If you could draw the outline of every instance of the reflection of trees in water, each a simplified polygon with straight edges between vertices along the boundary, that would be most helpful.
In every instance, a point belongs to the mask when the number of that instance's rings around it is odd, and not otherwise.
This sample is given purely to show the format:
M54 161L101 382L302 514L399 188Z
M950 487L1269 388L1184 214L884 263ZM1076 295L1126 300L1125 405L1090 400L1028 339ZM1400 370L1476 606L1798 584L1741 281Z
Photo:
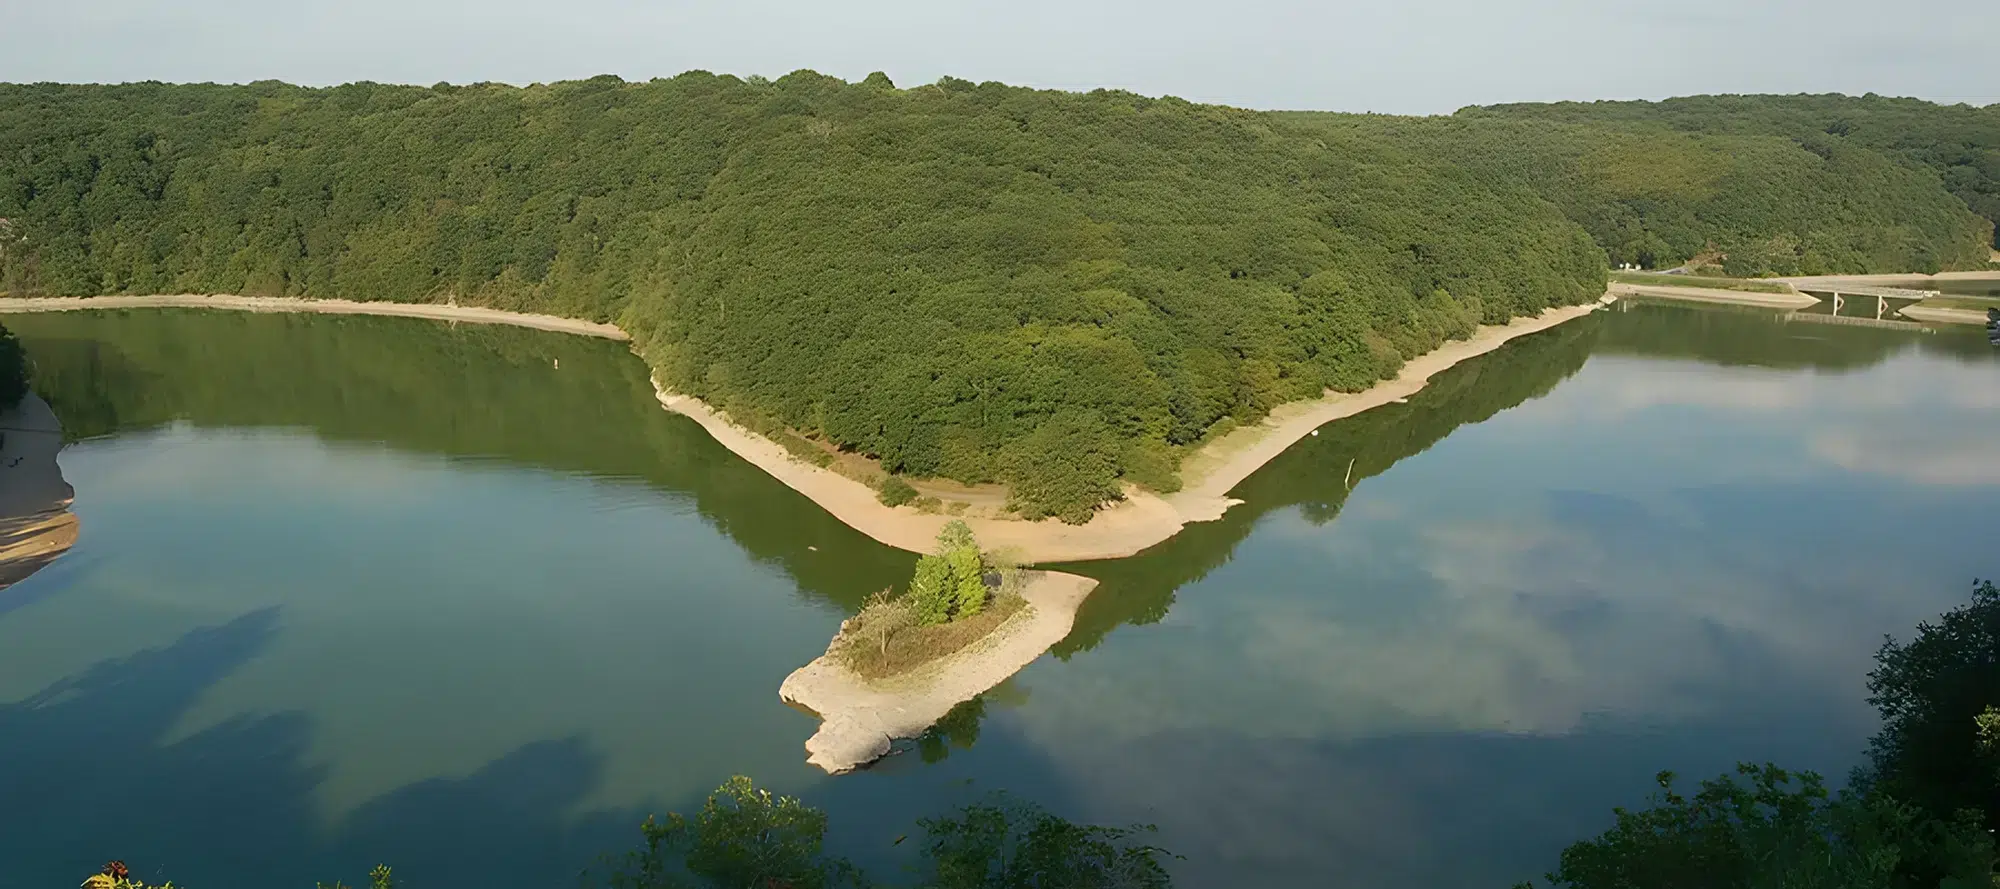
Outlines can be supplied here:
M1991 348L1978 337L1967 334L1972 328L1944 329L1929 335L1902 330L1783 321L1781 314L1770 310L1632 301L1621 304L1605 324L1598 352L1659 358L1682 358L1727 366L1754 366L1789 369L1856 370L1877 364L1909 348L1971 361L1995 361Z
M1181 534L1135 557L1121 561L1072 565L1064 568L1102 581L1079 611L1075 630L1054 649L1062 658L1093 647L1118 625L1153 623L1166 616L1176 590L1228 562L1235 547L1267 512L1294 506L1311 522L1326 524L1339 514L1353 485L1429 448L1462 425L1479 422L1546 393L1579 370L1592 353L1687 359L1716 364L1853 370L1880 362L1910 347L1969 361L2000 361L1982 338L1949 331L1931 335L1872 328L1785 324L1773 312L1639 302L1524 338L1438 375L1404 404L1385 405L1322 427L1318 435L1304 439L1239 485L1232 495L1245 501L1216 522L1189 525Z
M1054 651L1063 658L1094 647L1118 625L1155 623L1166 615L1178 589L1228 562L1235 548L1266 513L1295 506L1315 524L1332 521L1344 505L1352 486L1435 444L1463 424L1479 422L1545 393L1582 367L1599 338L1604 319L1596 315L1514 341L1492 353L1441 373L1404 404L1388 404L1330 424L1298 443L1239 485L1231 495L1245 501L1216 522L1190 524L1181 534L1133 558L1113 562L1076 564L1063 568L1100 579L1101 583L1079 611L1075 629Z
M987 716L1002 709L1010 709L1024 705L1028 699L1028 690L1010 677L991 689L954 707L921 735L910 742L897 742L894 753L868 766L869 771L877 773L895 773L944 761L956 750L970 750L979 741L983 721Z
M551 738L524 745L465 776L425 780L383 794L330 825L316 809L314 795L328 773L312 751L313 720L298 710L241 716L174 740L174 728L205 693L263 652L282 621L276 608L243 614L223 624L195 629L168 645L101 661L16 703L0 703L0 794L9 808L0 818L0 859L20 886L69 885L107 858L123 856L146 881L222 886L255 872L269 885L305 885L329 875L359 876L376 861L393 861L400 878L431 885L556 885L573 878L576 866L589 852L625 845L645 810L580 808L605 779L602 756L580 737Z
M644 365L619 343L519 328L356 316L143 310L18 316L16 327L35 366L35 384L75 438L92 437L185 421L199 427L278 427L306 429L324 440L381 443L402 451L484 459L600 476L641 479L661 489L691 494L698 512L758 560L782 566L807 592L853 611L867 595L907 576L914 557L872 542L714 442L700 427L657 406Z

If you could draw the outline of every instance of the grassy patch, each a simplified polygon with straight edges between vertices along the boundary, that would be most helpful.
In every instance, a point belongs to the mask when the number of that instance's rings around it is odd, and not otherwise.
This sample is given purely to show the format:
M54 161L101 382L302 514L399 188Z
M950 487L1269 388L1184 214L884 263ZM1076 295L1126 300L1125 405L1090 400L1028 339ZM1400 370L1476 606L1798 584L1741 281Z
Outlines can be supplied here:
M980 640L1027 607L1026 601L1018 594L1003 587L977 615L938 624L922 625L908 597L891 597L887 591L877 594L859 614L845 622L831 649L835 658L864 678L876 680L897 676L957 652Z
M773 437L789 453L797 459L821 468L827 468L834 460L834 455L794 432L780 429Z
M1641 272L1615 271L1609 275L1613 282L1640 285L1689 287L1769 293L1794 293L1794 288L1781 282L1750 279L1685 275L1671 275Z

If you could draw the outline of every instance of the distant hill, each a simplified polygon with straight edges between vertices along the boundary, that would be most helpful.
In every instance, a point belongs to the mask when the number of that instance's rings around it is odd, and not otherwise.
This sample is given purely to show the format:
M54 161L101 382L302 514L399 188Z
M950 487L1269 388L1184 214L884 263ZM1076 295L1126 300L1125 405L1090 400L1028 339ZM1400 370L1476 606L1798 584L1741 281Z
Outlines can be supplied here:
M537 86L0 85L0 288L16 294L199 292L475 303L621 323L667 387L709 400L759 428L785 427L879 459L890 472L1012 485L1021 512L1080 521L1127 482L1170 491L1181 454L1224 418L1249 421L1287 400L1364 387L1473 325L1589 300L1603 291L1607 258L1671 263L1716 246L1740 270L1882 271L1983 265L1990 230L1920 162L1831 136L1813 146L1773 131L1686 132L1649 120L1559 121L1496 108L1437 119L1260 113L1108 91L1069 94L951 80L900 90L878 75L854 84L804 71L769 82L695 72L641 84L610 77Z
M1666 127L1680 132L1782 137L1816 153L1861 148L1912 169L1928 171L1974 213L2000 226L2000 106L1940 105L1918 99L1826 94L1777 96L1755 95L1697 96L1654 102L1610 102L1507 105L1461 111L1461 117L1494 116L1599 125L1623 125L1641 133L1652 127ZM1987 243L2000 248L2000 237L1989 231Z
M1880 270L1930 271L1983 267L1995 240L1993 222L2000 219L2000 107L1940 106L1918 100L1829 96L1704 96L1658 102L1612 102L1509 105L1466 109L1442 118L1389 118L1301 113L1280 115L1293 123L1324 130L1386 132L1410 148L1493 177L1527 183L1590 232L1614 262L1665 268L1700 259L1739 276L1841 273Z

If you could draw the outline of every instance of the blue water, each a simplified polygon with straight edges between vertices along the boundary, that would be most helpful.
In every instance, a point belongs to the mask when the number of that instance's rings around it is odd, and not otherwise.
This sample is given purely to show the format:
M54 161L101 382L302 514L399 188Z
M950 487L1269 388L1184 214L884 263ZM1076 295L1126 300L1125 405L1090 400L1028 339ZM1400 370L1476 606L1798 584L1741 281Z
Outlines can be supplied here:
M379 860L415 885L550 886L633 842L646 812L696 808L704 791L739 772L829 810L833 848L893 877L916 818L999 787L1081 820L1157 823L1182 885L1499 886L1540 874L1565 844L1608 826L1610 806L1640 802L1660 768L1702 777L1747 759L1844 775L1874 728L1863 685L1874 647L1962 599L1973 577L2000 574L2000 354L1978 336L1784 325L1765 315L1635 306L1529 338L1442 376L1414 399L1326 427L1241 486L1242 507L1130 560L1070 567L1103 579L1070 638L930 739L868 772L828 779L802 763L813 719L778 702L777 683L816 653L861 598L907 571L909 559L846 530L650 403L642 367L613 346L533 332L473 334L413 320L326 327L305 319L141 312L13 324L51 369L51 403L93 435L63 452L83 531L71 554L0 598L0 888L69 884L109 857L201 889L358 879ZM343 365L338 355L453 355L447 366L392 373L391 358Z

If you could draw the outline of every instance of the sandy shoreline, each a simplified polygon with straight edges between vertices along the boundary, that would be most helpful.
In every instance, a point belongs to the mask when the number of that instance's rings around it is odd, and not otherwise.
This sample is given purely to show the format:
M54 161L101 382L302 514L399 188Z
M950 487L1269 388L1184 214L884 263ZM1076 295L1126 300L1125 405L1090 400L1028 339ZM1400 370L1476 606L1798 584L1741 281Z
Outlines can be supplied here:
M877 682L864 680L826 653L788 676L779 689L782 700L810 709L823 719L819 730L805 742L809 762L832 774L845 773L887 755L893 740L918 737L959 704L977 697L1027 666L1070 633L1076 611L1098 581L1058 572L1029 571L1023 573L1021 594L1029 606L967 648L905 675Z
M1515 338L1545 330L1589 313L1615 297L1609 293L1599 302L1553 309L1503 325L1481 326L1469 339L1451 342L1407 362L1397 377L1358 393L1331 393L1320 399L1281 405L1262 421L1233 431L1184 461L1184 490L1164 497L1128 486L1125 500L1101 510L1085 525L972 516L962 517L988 551L1007 551L1027 564L1129 557L1172 537L1188 523L1218 520L1235 501L1226 496L1229 490L1319 426L1411 395L1438 372L1494 349ZM849 526L888 546L927 553L951 516L883 505L871 487L838 473L797 460L775 442L731 422L726 414L697 399L657 389L662 406L693 419L722 445L811 500ZM193 308L267 312L312 312L379 315L512 325L626 341L630 338L615 325L465 306L232 296L163 295L72 298L0 298L0 314L126 308Z
M0 591L38 571L65 553L75 542L79 528L77 516L69 510L75 492L62 476L57 459L63 441L59 422L47 404L31 392L15 409L0 413Z
M615 325L551 316L467 306L241 296L184 294L119 296L0 298L0 314L145 308L186 308L260 312L300 312L404 317L524 327L625 341L630 337Z

